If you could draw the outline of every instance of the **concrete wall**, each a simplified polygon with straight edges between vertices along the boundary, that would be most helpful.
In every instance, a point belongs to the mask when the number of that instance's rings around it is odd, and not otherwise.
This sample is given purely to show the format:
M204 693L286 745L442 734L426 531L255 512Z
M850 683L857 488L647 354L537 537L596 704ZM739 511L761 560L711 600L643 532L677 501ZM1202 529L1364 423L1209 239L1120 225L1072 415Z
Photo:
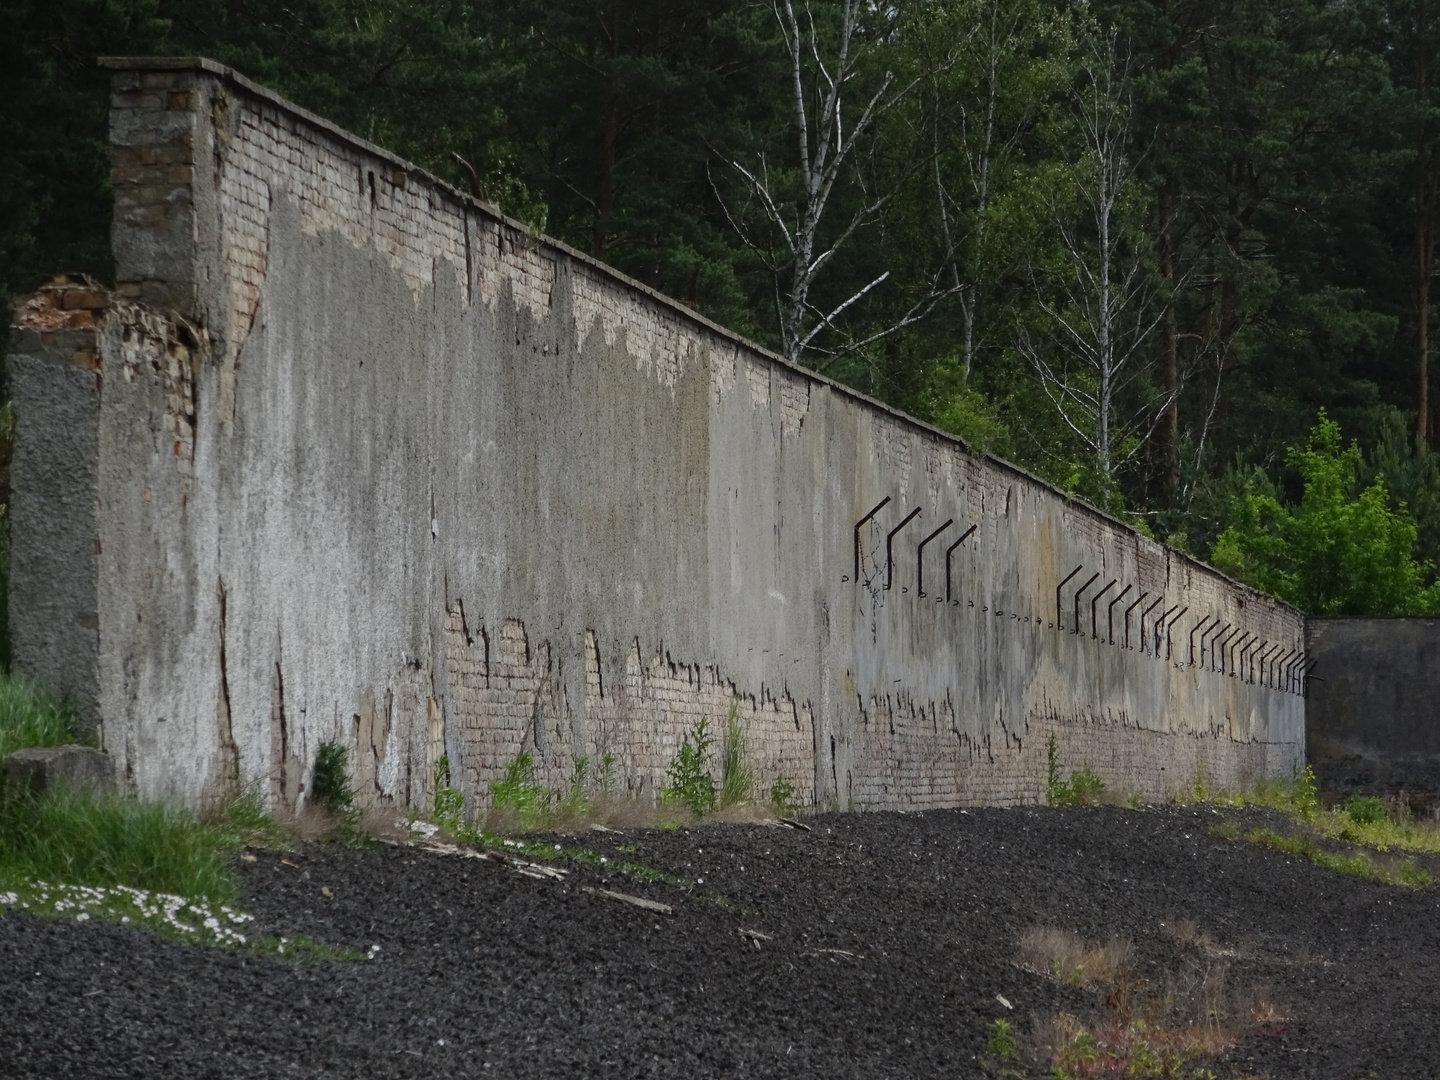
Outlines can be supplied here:
M1440 618L1327 618L1307 621L1307 647L1313 662L1306 711L1308 754L1323 787L1339 792L1430 792L1431 802L1440 792L1440 695L1437 691L1437 675L1440 671Z
M137 791L201 802L232 784L261 785L275 801L299 803L320 740L348 743L365 801L424 806L442 753L474 806L522 748L535 753L548 783L563 783L577 758L611 755L624 790L651 799L685 734L702 715L723 722L733 702L764 784L784 775L807 803L919 807L1041 799L1050 734L1067 769L1087 764L1113 787L1159 797L1196 781L1238 788L1304 757L1303 703L1290 676L1304 645L1300 614L1159 545L1008 465L746 343L685 309L216 66L196 61L117 61L113 117L118 293L104 321L98 431L98 657L93 676L103 734ZM22 442L41 406L20 401ZM16 488L45 478L16 468Z

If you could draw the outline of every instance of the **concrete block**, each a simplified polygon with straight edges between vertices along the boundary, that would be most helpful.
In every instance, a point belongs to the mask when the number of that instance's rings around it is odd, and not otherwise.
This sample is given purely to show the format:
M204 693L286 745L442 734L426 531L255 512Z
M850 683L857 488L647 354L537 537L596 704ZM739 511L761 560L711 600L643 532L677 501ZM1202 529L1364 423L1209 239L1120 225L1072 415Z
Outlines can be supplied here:
M63 790L96 794L111 794L115 786L115 772L112 758L102 751L79 745L65 745L52 747L22 749L14 752L5 760L5 786L7 791L27 791L38 794Z

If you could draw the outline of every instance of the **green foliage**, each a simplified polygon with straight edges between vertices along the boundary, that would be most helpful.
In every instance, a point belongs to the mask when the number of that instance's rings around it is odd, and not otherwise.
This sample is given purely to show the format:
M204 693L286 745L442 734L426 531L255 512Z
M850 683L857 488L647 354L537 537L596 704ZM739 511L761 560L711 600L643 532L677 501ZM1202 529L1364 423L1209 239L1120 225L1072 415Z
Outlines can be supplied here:
M1018 1050L1011 1023L1003 1018L996 1018L991 1025L991 1035L986 1047L986 1053L998 1059L1005 1060L1015 1059L1018 1055Z
M721 780L718 795L718 806L722 809L749 801L753 796L757 781L754 768L748 760L746 742L743 731L738 720L738 706L732 701L723 740L721 759Z
M1385 810L1383 802L1380 798L1373 796L1352 795L1345 802L1344 809L1345 815L1354 823L1360 825L1369 825L1374 824L1382 820L1385 814Z
M1293 780L1290 801L1292 809L1302 820L1309 821L1313 820L1319 811L1318 786L1312 767L1307 764L1303 771L1298 771Z
M1072 771L1069 781L1063 779L1059 763L1058 747L1055 735L1051 733L1047 741L1047 803L1057 807L1096 803L1103 797L1106 789L1102 780L1087 768Z
M341 816L348 815L353 809L354 793L348 768L348 750L338 741L328 740L322 742L318 748L310 790L310 802Z
M225 854L228 839L224 831L199 824L188 812L153 803L58 792L41 796L0 799L0 881L9 884L37 881L93 886L123 886L221 901L230 899L236 891Z
M449 831L455 831L460 825L463 819L463 794L451 785L450 761L447 754L441 756L435 767L434 784L433 813L435 822Z
M504 777L491 785L490 791L492 806L518 814L522 820L534 819L549 808L550 793L537 782L533 757L528 751L521 751L506 768Z
M703 816L715 808L718 792L709 771L708 756L714 740L709 732L707 718L701 717L692 731L684 737L676 758L667 771L669 782L662 795L666 800L686 807L697 816Z
M1410 858L1392 866L1379 862L1364 852L1351 856L1335 854L1322 848L1313 836L1306 834L1283 836L1270 829L1256 828L1245 835L1244 840L1305 859L1323 868L1387 883L1404 885L1413 888L1424 888L1432 884L1431 875Z
M1424 585L1433 568L1413 560L1417 528L1403 508L1392 509L1382 476L1356 494L1356 475L1362 459L1357 445L1343 446L1339 426L1322 412L1306 446L1291 446L1287 459L1304 481L1304 493L1298 507L1288 508L1270 494L1251 491L1232 505L1231 524L1216 540L1211 556L1217 566L1316 615L1367 615L1412 614L1440 611L1440 584Z
M777 776L769 791L770 804L777 814L784 814L794 810L793 800L795 791L795 786L782 776Z
M16 749L60 745L75 741L75 713L70 703L57 700L33 684L18 676L0 675L0 762Z

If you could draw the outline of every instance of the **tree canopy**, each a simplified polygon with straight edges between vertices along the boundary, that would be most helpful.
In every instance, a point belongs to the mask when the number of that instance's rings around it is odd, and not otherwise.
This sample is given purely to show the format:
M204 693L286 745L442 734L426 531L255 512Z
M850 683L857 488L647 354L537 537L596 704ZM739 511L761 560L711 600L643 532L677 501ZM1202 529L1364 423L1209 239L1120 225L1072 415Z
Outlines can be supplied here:
M878 7L851 0L58 0L0 0L0 291L18 296L55 271L110 277L106 75L94 65L97 54L203 54L221 61L770 347L1021 464L1178 547L1202 554L1316 612L1414 610L1440 557L1440 469L1434 451L1437 406L1429 388L1434 260L1440 199L1440 97L1432 72L1440 36L1423 0L920 0Z

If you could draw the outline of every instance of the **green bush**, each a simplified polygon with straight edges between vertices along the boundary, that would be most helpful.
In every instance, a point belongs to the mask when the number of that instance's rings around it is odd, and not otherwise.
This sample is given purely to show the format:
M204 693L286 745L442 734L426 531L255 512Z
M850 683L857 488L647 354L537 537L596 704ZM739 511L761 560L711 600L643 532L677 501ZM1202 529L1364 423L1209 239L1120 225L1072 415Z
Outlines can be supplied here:
M1369 486L1357 491L1362 457L1357 445L1343 446L1339 425L1321 413L1305 447L1290 446L1286 461L1301 474L1305 488L1299 506L1286 507L1272 494L1251 488L1230 507L1230 525L1216 540L1210 557L1217 567L1314 615L1426 614L1440 610L1440 583L1425 585L1435 568L1414 558L1418 528L1403 504L1392 509L1384 477L1378 475Z
M717 798L716 786L709 772L708 757L713 740L709 733L707 718L701 717L693 731L685 737L675 760L668 770L669 783L663 794L665 799L686 806L699 817L715 809Z
M24 679L16 676L0 675L0 760L21 748L61 745L75 741L75 713L67 702L59 701Z
M312 777L309 801L342 816L352 811L354 794L348 769L348 751L339 741L328 740L320 743Z
M1357 824L1374 824L1379 822L1385 817L1385 806L1380 798L1373 796L1352 795L1345 802L1344 809L1346 816L1353 822Z
M448 755L442 755L436 765L434 779L434 803L433 810L435 821L443 827L453 831L461 824L464 804L463 793L451 786L451 773Z
M1052 732L1047 741L1047 786L1046 795L1048 804L1052 806L1066 806L1096 803L1103 797L1106 789L1102 780L1087 768L1072 771L1070 780L1063 779L1059 764L1057 739Z

